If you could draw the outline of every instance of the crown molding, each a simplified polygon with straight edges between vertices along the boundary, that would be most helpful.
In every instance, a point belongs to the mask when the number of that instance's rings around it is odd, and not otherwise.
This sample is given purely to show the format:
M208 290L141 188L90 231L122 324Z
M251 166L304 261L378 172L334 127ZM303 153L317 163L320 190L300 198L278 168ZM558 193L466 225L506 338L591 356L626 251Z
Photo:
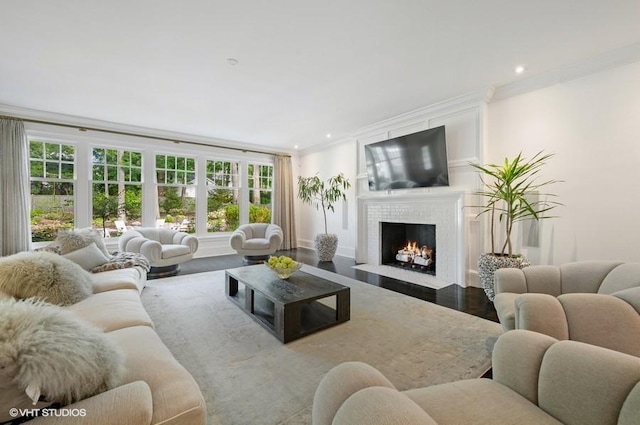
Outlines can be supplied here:
M304 155L322 151L332 146L355 141L362 138L380 131L386 130L390 127L396 127L404 122L414 122L432 116L436 116L444 115L450 112L457 112L461 110L479 106L487 103L491 100L494 93L494 87L489 87L439 102L388 118L366 126L351 132L351 135L329 142L312 146L299 151L299 155Z
M622 66L636 62L640 60L640 43L637 43L577 62L567 66L519 80L515 82L496 87L493 94L491 101L497 101L547 87L616 67Z
M214 147L238 150L246 149L247 151L262 152L275 155L282 154L291 154L291 152L285 152L258 145L223 139L213 138L185 133L157 129L77 116L0 104L0 116L8 116L29 121L39 121L44 124L59 125L81 128L87 128L112 132L130 133L130 135L138 137L154 137L172 140L176 142L190 142L207 145Z

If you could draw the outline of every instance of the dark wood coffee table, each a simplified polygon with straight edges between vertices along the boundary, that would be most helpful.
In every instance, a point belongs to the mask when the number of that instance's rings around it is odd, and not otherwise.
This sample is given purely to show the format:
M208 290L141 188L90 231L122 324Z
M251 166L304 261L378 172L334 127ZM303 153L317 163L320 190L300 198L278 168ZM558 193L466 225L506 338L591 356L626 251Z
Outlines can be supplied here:
M350 320L350 288L328 280L299 271L286 280L280 279L264 264L226 270L226 295L250 316L284 343L289 342L315 332Z

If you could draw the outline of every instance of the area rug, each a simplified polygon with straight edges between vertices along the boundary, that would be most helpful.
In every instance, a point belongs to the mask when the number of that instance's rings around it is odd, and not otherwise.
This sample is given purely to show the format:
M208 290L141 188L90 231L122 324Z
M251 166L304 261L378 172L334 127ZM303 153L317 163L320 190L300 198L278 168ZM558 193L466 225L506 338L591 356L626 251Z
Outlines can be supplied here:
M490 368L490 352L495 340L502 332L499 324L305 265L302 271L338 282L351 288L351 320L284 345L225 297L224 270L149 281L142 294L142 302L155 323L156 331L180 363L194 376L205 396L209 425L250 424L262 425L289 424L310 424L313 395L321 378L335 365L352 360L364 361L379 369L401 390L480 376Z

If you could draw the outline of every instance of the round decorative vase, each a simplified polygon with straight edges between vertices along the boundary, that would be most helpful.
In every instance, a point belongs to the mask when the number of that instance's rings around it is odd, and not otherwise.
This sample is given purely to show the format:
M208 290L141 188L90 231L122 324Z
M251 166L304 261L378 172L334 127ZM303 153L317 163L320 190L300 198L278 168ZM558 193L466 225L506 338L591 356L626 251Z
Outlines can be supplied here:
M503 268L517 268L521 269L530 265L525 256L510 256L498 254L482 254L478 259L478 273L481 284L489 300L493 302L495 296L494 281L494 275L496 270Z
M332 260L337 250L338 242L338 238L336 234L317 234L315 238L315 247L319 260L326 262Z

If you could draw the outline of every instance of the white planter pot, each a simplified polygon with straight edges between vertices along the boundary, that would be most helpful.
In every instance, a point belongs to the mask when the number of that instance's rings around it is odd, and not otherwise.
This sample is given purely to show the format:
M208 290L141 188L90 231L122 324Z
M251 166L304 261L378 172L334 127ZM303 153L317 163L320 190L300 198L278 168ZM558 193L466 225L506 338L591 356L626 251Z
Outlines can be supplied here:
M337 250L338 242L338 238L336 234L323 234L317 234L315 238L315 247L318 257L320 261L332 261L333 258Z
M483 288L489 300L493 302L495 295L495 288L494 275L496 270L503 268L517 268L521 269L530 265L525 256L511 257L492 254L482 254L478 259L478 275Z

